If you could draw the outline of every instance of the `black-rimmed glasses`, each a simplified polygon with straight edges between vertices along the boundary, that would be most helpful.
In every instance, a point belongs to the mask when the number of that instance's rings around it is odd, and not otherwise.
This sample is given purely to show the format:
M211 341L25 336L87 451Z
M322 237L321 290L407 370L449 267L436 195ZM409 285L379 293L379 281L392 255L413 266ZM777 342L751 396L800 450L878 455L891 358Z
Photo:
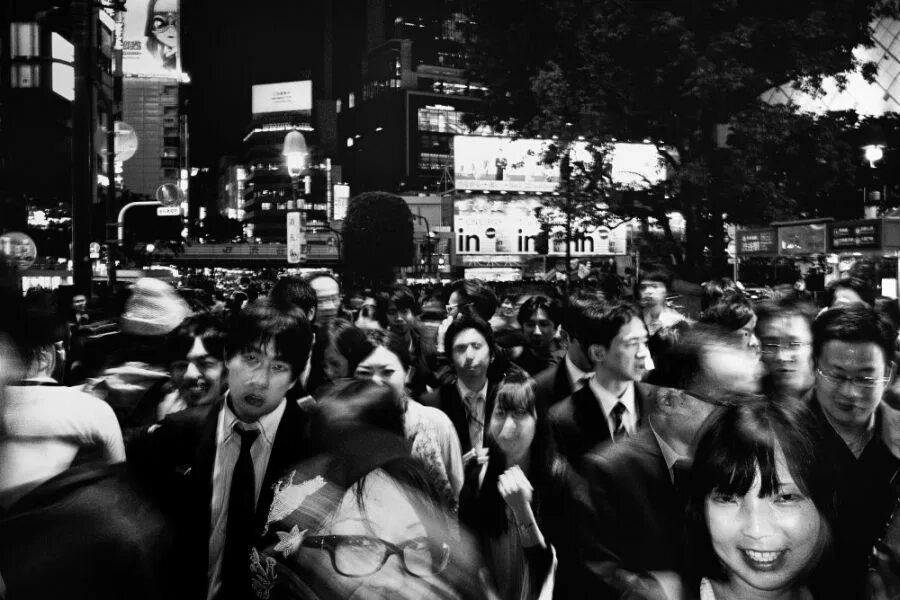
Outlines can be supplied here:
M412 575L422 578L432 577L445 570L450 558L450 548L446 543L437 544L426 538L416 538L396 545L376 537L348 535L330 535L326 536L311 536L303 539L302 546L323 549L329 552L334 570L339 574L350 577L364 577L378 572L392 555L400 555L405 570Z

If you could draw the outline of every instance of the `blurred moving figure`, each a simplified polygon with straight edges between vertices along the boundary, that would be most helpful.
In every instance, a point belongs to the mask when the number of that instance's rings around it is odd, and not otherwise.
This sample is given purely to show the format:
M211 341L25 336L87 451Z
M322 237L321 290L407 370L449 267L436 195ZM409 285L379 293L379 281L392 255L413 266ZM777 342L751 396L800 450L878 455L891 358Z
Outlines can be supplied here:
M672 277L669 273L658 270L648 270L641 272L638 284L638 299L644 322L650 336L654 335L661 329L671 327L686 318L679 312L667 306L666 301L667 296L672 286Z
M540 372L558 363L561 359L562 352L555 338L557 329L562 323L562 307L559 301L545 296L533 296L523 303L519 310L517 318L523 332L526 344L521 354L515 358L515 362L530 375L534 376Z
M172 534L168 524L131 479L120 462L124 457L121 434L111 409L98 399L60 386L50 376L57 360L63 360L55 343L60 325L40 310L25 312L15 305L22 299L1 292L3 315L0 322L0 509L0 594L13 599L48 600L68 597L74 600L129 598L161 600L172 596ZM97 460L84 460L78 454L82 449L97 446ZM18 381L25 364L25 380Z
M691 565L695 572L687 581L689 590L699 590L701 600L765 600L773 598L822 598L829 594L827 587L812 594L809 588L817 583L816 568L826 555L832 540L832 523L835 516L835 474L816 419L806 406L756 399L729 406L711 420L699 440L690 479L689 521L694 546ZM840 576L842 563L829 566Z
M812 320L815 315L815 308L806 301L788 297L781 300L761 303L756 308L757 319L756 328L756 336L760 341L761 357L767 371L763 382L765 392L779 398L794 398L807 402L811 396L815 375L813 356Z

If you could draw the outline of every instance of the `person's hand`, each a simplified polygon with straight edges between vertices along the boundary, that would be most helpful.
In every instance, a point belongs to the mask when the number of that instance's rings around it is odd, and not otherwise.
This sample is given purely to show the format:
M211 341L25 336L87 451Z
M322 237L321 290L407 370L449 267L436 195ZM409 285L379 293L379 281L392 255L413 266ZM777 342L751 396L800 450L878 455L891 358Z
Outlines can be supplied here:
M507 469L498 479L498 489L501 496L509 507L520 524L531 518L531 503L533 492L533 488L520 467L514 466Z

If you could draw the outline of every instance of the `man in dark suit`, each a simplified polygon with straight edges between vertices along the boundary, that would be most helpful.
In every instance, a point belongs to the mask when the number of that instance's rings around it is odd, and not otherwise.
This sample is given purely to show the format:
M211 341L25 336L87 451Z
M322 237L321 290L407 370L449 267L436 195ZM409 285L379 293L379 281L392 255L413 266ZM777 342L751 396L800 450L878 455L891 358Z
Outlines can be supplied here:
M472 312L461 315L450 324L445 336L445 344L455 376L437 389L421 398L422 404L440 409L450 418L457 432L466 464L477 456L478 452L483 449L485 436L492 411L497 384L502 376L494 363L496 355L493 332L489 324Z
M312 455L307 432L307 416L296 403L287 401L286 396L305 366L312 342L312 332L303 312L293 306L276 308L263 298L243 310L232 322L225 344L228 389L222 402L174 414L136 439L129 449L129 462L164 494L162 500L181 522L185 598L242 599L251 594L248 556L250 548L263 532L273 495L273 485L294 463Z
M575 468L579 468L583 454L599 444L618 440L636 433L653 405L657 387L638 383L646 373L649 354L647 346L648 333L639 311L631 305L622 303L607 308L598 304L586 310L585 317L578 335L592 364L592 375L585 386L563 401L551 407L550 419L560 451Z
M693 331L664 358L678 378L667 382L686 390L658 388L655 407L647 418L648 426L621 443L601 445L586 454L583 460L583 473L588 482L595 518L587 553L588 568L597 584L597 599L618 599L626 588L658 588L670 593L680 584L675 574L684 566L684 512L687 498L685 481L696 437L706 419L721 405L734 401L742 393L754 393L758 388L759 363L757 357L711 330Z
M579 333L584 329L582 324L588 313L595 314L602 312L606 302L599 291L580 290L569 296L568 301L562 312L562 328L568 335L568 347L561 361L535 375L535 393L537 400L549 406L567 398L584 386L594 370L587 356L587 346Z

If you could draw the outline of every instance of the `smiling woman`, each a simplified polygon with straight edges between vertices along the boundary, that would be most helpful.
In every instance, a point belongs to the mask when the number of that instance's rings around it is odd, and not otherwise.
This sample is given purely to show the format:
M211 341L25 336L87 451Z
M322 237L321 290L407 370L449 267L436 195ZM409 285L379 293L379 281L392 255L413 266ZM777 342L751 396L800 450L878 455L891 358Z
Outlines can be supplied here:
M814 572L829 546L834 509L834 475L814 417L806 407L753 399L728 407L707 426L698 445L691 474L689 521L692 527L693 581L699 580L701 600L803 599L812 597L807 585L815 585Z

